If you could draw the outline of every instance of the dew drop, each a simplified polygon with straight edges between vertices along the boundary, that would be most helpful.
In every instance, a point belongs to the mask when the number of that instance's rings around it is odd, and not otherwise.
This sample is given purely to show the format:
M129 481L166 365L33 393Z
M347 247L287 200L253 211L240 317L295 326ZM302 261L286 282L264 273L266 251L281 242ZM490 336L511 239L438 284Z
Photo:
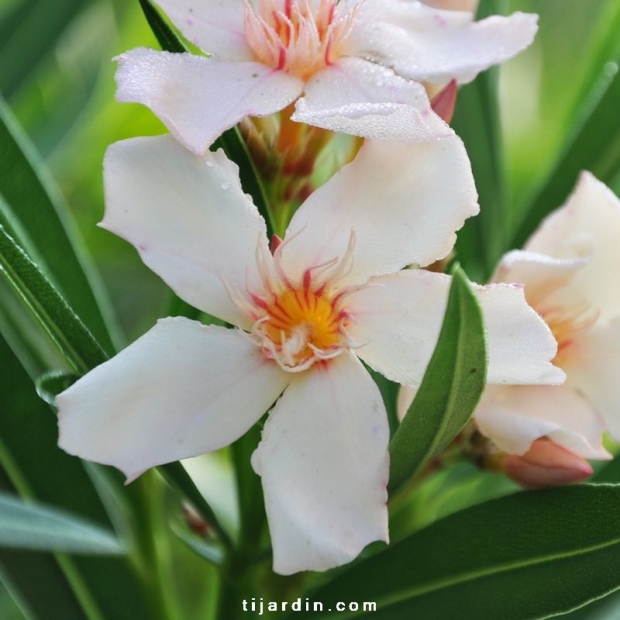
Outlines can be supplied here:
M212 168L214 167L214 164L212 160L207 160L206 163L207 167Z
M228 190L230 188L231 184L230 182L223 182L221 185L222 189L224 190Z

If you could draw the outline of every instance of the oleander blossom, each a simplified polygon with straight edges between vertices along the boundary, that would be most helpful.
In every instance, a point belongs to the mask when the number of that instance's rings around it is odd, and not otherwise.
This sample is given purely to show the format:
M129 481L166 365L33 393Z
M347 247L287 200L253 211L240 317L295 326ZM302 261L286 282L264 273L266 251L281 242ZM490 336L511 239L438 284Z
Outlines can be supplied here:
M365 141L356 158L311 195L295 214L281 243L271 254L264 221L240 185L237 167L220 151L197 157L169 136L128 140L111 146L105 160L106 215L101 225L133 243L144 261L190 304L237 327L233 329L177 318L165 319L115 357L92 371L58 397L60 445L67 452L121 469L130 481L152 466L216 450L238 439L272 407L251 464L262 479L273 548L274 570L285 575L302 570L324 570L348 562L373 540L387 541L388 422L381 395L361 360L394 381L418 385L437 340L450 282L448 276L403 267L413 264L427 265L448 254L465 219L478 211L474 182L464 146L456 136L427 143ZM562 374L549 363L557 348L548 327L525 302L522 287L500 284L481 289L480 298L488 316L491 382L561 382Z
M620 290L617 285L617 270L620 263L620 201L607 187L588 173L582 173L577 187L565 205L550 215L531 237L522 251L513 251L504 256L497 269L494 281L516 281L524 283L527 301L547 322L558 342L558 354L553 362L567 373L566 383L560 387L530 386L493 388L486 393L475 415L479 429L506 453L521 455L528 451L533 441L545 437L584 459L607 459L611 457L602 445L602 435L606 429L616 440L620 440L620 390L617 385L620 374Z
M184 145L198 155L204 152L220 134L246 117L271 115L296 102L292 120L331 130L365 137L395 140L422 140L447 135L452 131L432 111L423 82L437 89L455 79L461 83L472 80L479 72L516 55L531 43L537 28L535 15L516 13L508 17L494 16L475 23L470 12L438 10L412 0L169 0L156 1L187 39L210 55L173 54L139 47L120 56L117 76L119 101L141 103L149 107Z

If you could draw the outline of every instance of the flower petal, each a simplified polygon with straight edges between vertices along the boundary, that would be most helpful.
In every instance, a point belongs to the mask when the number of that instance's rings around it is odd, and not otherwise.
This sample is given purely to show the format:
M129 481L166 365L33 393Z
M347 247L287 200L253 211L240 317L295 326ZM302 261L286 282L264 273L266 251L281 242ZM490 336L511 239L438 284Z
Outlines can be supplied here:
M530 305L540 310L539 305L556 305L555 298L558 291L565 302L569 302L573 308L587 300L574 296L569 300L567 293L571 292L564 290L575 277L589 262L590 258L578 258L572 259L554 258L546 255L528 251L513 250L504 255L501 260L492 279L494 282L519 283L524 285L526 297Z
M600 311L599 321L605 323L620 315L620 287L609 284L616 281L620 262L620 201L608 188L589 173L583 172L577 186L565 205L546 218L527 243L525 249L563 259L575 259L592 258L589 263L561 293L570 297L585 299ZM562 301L563 297L559 296L557 301Z
M601 418L587 401L568 386L496 386L488 389L474 415L477 424L482 433L493 440L500 449L510 454L522 455L526 453L534 440L546 436L556 443L584 458L605 460L611 457L602 444L602 436L605 429Z
M488 384L531 385L541 384L556 385L563 383L566 377L563 371L551 363L557 353L557 343L545 321L528 305L521 285L500 283L474 287L482 307L488 339L489 364L487 378Z
M312 194L295 214L286 233L288 238L295 236L283 249L282 258L288 274L300 276L309 265L318 265L345 255L353 233L355 237L352 270L342 279L342 284L364 282L370 277L394 272L412 263L427 265L445 256L451 251L456 238L455 231L461 228L465 219L478 213L477 195L469 161L462 142L457 136L423 143L409 143L366 140L354 161L342 168L326 183ZM304 257L303 264L297 257Z
M232 60L251 60L253 56L246 39L244 24L244 0L201 0L197 2L193 0L155 0L186 38L201 49L207 52Z
M303 82L299 79L256 62L232 62L186 54L176 54L143 48L136 48L118 57L119 67L116 76L118 85L117 96L118 101L144 104L154 112L178 140L196 154L202 154L225 131L247 116L265 116L281 110L295 100L303 91Z
M564 368L568 377L568 383L581 391L605 420L607 429L616 441L620 441L620 391L617 386L620 375L620 317L608 324L595 326L587 332L579 336L564 356Z
M305 570L323 571L352 561L368 543L377 540L388 541L387 498L389 430L384 405L376 385L352 353L345 353L327 364L315 366L312 370L295 376L267 420L260 443L252 458L253 467L262 479L274 555L274 570L282 575Z
M405 270L396 274L372 279L369 286L350 295L347 300L347 310L352 320L348 328L351 338L362 345L356 352L367 364L393 381L418 388L436 345L445 311L450 283L450 276L421 270ZM483 310L489 349L488 383L531 384L562 383L565 374L549 362L555 355L557 346L547 325L525 302L522 288L509 285L474 286Z
M454 132L433 112L425 90L420 84L402 79L386 68L359 58L341 58L334 64L316 74L307 83L304 97L298 100L291 119L330 130L375 139L401 141L422 141L450 135Z
M170 136L126 140L109 146L104 166L106 211L102 226L127 240L137 248L144 262L167 282L180 297L201 310L239 326L250 327L252 322L231 300L225 286L244 290L246 286L258 290L261 281L257 270L255 254L257 245L262 245L264 255L269 257L264 221L240 186L237 167L220 151L199 158L188 152Z
M290 376L266 358L248 338L237 330L204 325L182 318L160 320L156 326L112 359L93 370L56 398L59 411L60 447L71 454L120 468L130 480L152 466L190 457L228 445L246 432L266 411L287 385Z
M513 57L531 44L537 29L537 16L517 12L507 17L495 16L476 22L472 22L473 14L464 12L435 10L418 2L399 0L378 0L361 4L355 29L351 32L349 45L355 54L392 68L400 75L407 78L439 84L447 84L453 78L462 83L471 81L479 72Z

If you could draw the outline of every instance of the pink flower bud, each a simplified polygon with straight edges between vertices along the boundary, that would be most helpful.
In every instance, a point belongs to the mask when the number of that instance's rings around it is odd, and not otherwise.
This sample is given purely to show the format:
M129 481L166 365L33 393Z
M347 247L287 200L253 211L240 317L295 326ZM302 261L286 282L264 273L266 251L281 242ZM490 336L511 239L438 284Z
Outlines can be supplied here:
M502 468L505 474L517 483L525 488L534 489L558 486L580 482L587 478L594 472L588 461L546 438L542 438L533 442L528 452L524 456L506 455L503 461Z
M458 90L457 80L451 80L448 85L436 94L431 100L431 104L433 111L439 116L448 124L451 122L455 108Z

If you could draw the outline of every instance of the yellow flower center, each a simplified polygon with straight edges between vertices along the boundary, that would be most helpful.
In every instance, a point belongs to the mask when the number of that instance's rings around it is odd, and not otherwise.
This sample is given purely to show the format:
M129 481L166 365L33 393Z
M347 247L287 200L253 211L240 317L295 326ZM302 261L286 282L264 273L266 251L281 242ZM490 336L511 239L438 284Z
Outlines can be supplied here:
M337 308L337 303L321 291L313 291L305 287L299 288L288 288L274 295L264 304L264 314L259 321L258 331L260 335L262 348L268 358L275 359L288 370L304 370L317 360L333 358L341 352L345 345L345 339L341 331L347 316Z
M343 12L338 10L338 0L257 0L256 10L246 0L245 11L245 30L246 38L258 62L286 72L306 80L318 71L333 63L342 53L342 45L350 30L355 16L355 10Z

